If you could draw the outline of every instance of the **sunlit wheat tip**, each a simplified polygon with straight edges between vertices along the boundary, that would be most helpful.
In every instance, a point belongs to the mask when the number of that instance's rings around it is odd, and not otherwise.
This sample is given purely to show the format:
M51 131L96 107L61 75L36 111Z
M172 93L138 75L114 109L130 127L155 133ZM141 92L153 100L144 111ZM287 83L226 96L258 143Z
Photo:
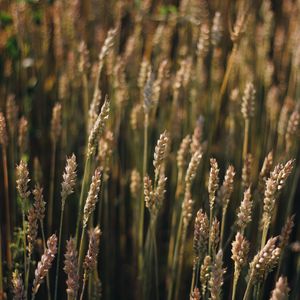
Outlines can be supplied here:
M6 147L8 142L7 131L5 118L2 112L0 112L0 144L4 147Z
M221 13L217 11L214 16L213 21L212 29L211 30L211 41L213 46L219 46L223 35L223 27Z
M165 159L167 154L167 151L169 140L168 134L165 130L160 136L157 142L154 153L153 165L155 169L155 175L158 176L160 169L160 168L163 163Z
M12 284L13 300L24 300L26 299L25 295L25 291L23 281L21 275L17 272L19 271L14 271L12 275Z
M100 113L97 118L89 135L88 144L88 155L91 156L96 150L97 145L100 137L102 136L105 126L105 124L109 116L110 108L110 102L108 98L109 97L106 97L101 109Z
M211 158L210 161L210 166L211 166L210 170L208 186L209 198L209 205L211 209L214 207L216 192L218 188L219 184L219 170L217 161L213 158Z
M87 253L84 260L84 266L85 272L89 273L94 270L96 266L99 249L100 238L101 232L100 228L98 226L89 230L89 244Z
M40 286L44 279L47 275L52 265L54 259L57 252L57 238L55 234L52 234L47 241L47 247L44 252L42 256L40 261L38 262L37 267L35 271L35 277L33 282L32 293L32 294L36 294L37 293Z
M35 244L38 232L37 215L34 208L33 207L29 209L28 214L28 225L27 234L28 246L28 250L29 256L31 256L34 248L34 244Z
M101 172L100 168L97 168L92 178L92 179L86 202L84 207L83 224L84 228L87 224L88 220L90 216L93 212L95 208L97 201L98 201L99 193L101 185Z
M263 248L255 256L250 264L250 275L252 279L256 281L260 281L264 280L268 273L272 271L277 264L280 256L281 251L279 247L276 247L276 243L278 239L278 237L271 237L267 242Z
M76 157L73 153L72 156L68 158L67 159L64 173L63 174L63 181L61 185L62 189L61 192L61 196L64 201L68 196L74 192L75 184L76 186L77 172L77 166Z
M30 181L29 177L29 173L28 169L27 164L25 161L21 160L19 165L17 166L16 171L16 177L17 189L19 194L22 199L26 199L30 194L28 184Z
M283 276L279 277L276 283L276 285L273 291L272 291L270 300L288 300L289 298L289 292L290 290L288 286L288 282L286 277L281 277Z
M231 195L233 191L233 187L234 181L235 171L233 166L231 164L227 169L225 175L223 183L220 189L221 199L221 203L224 208L226 208L230 199Z
M131 194L134 198L138 198L139 197L139 193L141 188L141 176L139 172L135 169L131 172L130 189Z
M231 253L232 251L232 255L231 257L235 264L235 268L236 272L240 273L241 268L247 264L247 261L249 249L250 244L249 243L240 232L238 232L235 237L235 239L232 243L232 248Z
M62 111L62 107L60 103L56 103L54 107L53 106L51 125L51 137L53 142L56 143L61 133L62 127L61 121L62 115L61 117Z
M20 151L21 155L22 153L23 155L26 150L28 142L28 122L26 118L22 116L19 122L18 133L18 144Z
M209 283L209 288L211 295L211 299L214 300L220 300L221 298L221 290L224 282L224 278L223 277L226 271L226 270L223 266L223 254L222 250L219 250L215 258L215 260L213 264L211 269L211 273Z
M279 237L279 248L283 251L287 245L288 245L291 233L295 224L294 223L295 215L293 215L288 217L281 231L281 233Z
M241 111L244 118L245 119L249 119L254 116L255 106L255 99L256 91L252 82L248 82L246 85L242 99Z
M205 253L207 246L209 235L209 221L206 213L204 212L200 209L197 213L195 220L194 226L194 230L193 247L195 259L198 259L199 256Z
M65 257L64 266L64 270L67 275L67 279L66 282L67 286L67 290L66 290L68 295L73 298L76 299L79 288L79 283L78 262L78 252L77 252L75 240L73 238L69 238L71 239L67 241Z

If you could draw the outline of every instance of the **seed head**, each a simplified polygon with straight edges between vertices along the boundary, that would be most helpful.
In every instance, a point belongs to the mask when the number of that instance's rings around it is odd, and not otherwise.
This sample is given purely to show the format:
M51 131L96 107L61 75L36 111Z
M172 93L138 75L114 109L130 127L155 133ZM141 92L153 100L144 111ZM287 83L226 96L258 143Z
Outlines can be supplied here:
M5 118L2 112L0 112L0 144L4 147L6 147L8 142L7 131Z
M83 225L85 227L86 227L88 220L90 216L93 212L95 208L97 202L101 185L101 172L100 168L97 168L92 178L92 183L91 181L90 187L87 198L84 208Z
M37 236L38 231L37 216L34 208L33 207L29 209L28 214L28 227L27 231L28 247L29 257L31 256L34 248L34 246Z
M107 34L107 36L101 49L101 51L99 55L99 61L102 62L104 61L104 59L108 54L112 48L114 44L114 40L117 33L117 29L116 28L114 29L110 29Z
M219 177L218 179L219 171L218 164L216 160L217 159L211 158L210 161L211 168L210 170L208 186L209 198L209 204L211 209L214 207L216 192L218 188L219 184Z
M193 245L195 260L200 259L207 249L207 245L209 236L209 223L208 219L207 214L200 209L197 213L195 220L194 227L194 234Z
M106 120L108 119L110 110L110 102L108 98L109 97L106 97L101 109L101 111L96 120L90 133L88 141L88 156L90 156L94 154L99 140L102 135L104 131Z
M160 136L160 137L157 142L157 144L155 148L154 155L153 165L155 169L155 176L157 177L159 174L161 166L164 162L166 158L168 148L169 140L168 135L166 131L164 131Z
M211 31L211 37L212 45L216 47L218 47L220 44L223 34L223 29L221 13L220 12L216 12L213 19L213 23Z
M233 166L231 164L227 169L222 186L221 185L220 191L221 201L223 208L227 208L231 195L233 191L233 187L234 181L235 171Z
M46 204L44 200L43 193L43 188L42 188L38 185L36 185L35 188L32 193L34 196L34 206L36 217L40 222L42 222L45 216L45 206Z
M210 34L209 25L208 27L207 23L205 23L201 25L199 39L197 45L197 54L201 59L205 58L209 51L210 39L209 41Z
M38 263L37 267L35 271L35 277L33 283L32 294L36 294L43 280L47 275L52 265L54 259L57 252L57 238L55 234L52 234L47 241L47 247L44 252L44 253L41 258L41 259Z
M57 142L60 136L62 128L61 121L61 113L62 107L60 103L56 103L54 107L53 106L51 125L51 138L54 143L58 143Z
M253 159L252 154L248 153L246 156L246 157L244 160L242 172L242 185L244 188L245 189L249 188L249 187L251 184L251 168Z
M201 298L201 296L199 288L195 287L193 291L190 296L190 300L200 300Z
M294 110L294 111L291 115L288 122L285 138L286 142L286 148L288 152L291 148L298 133L299 129L300 115L298 111L296 110Z
M97 262L97 255L98 257L100 239L101 231L99 227L94 228L90 229L89 234L89 244L88 251L85 257L84 262L84 269L87 274L91 272L95 269Z
M255 281L261 281L265 279L268 273L272 271L273 268L277 265L280 255L281 251L279 247L276 247L276 243L278 239L278 237L271 237L267 242L263 249L259 251L257 255L255 256L250 264L250 275L253 279Z
M281 231L281 233L279 237L279 248L283 251L288 244L292 230L294 226L294 219L295 215L292 215L287 218L286 222Z
M8 96L6 106L6 114L9 131L12 134L10 135L14 135L16 128L17 121L18 117L18 107L16 104L15 100L15 96L11 94L11 95Z
M267 156L264 160L262 168L259 175L259 184L260 190L263 194L267 178L270 175L271 169L273 165L273 152L269 152Z
M243 116L245 120L252 118L254 116L255 106L255 99L256 91L252 82L248 82L245 88L243 97L242 98L242 102L241 111Z
M288 286L287 278L280 276L276 283L275 289L272 291L270 300L288 300L288 295L290 290Z
M214 300L220 300L221 290L223 283L223 276L226 272L226 269L223 268L223 254L222 250L219 250L215 258L215 261L211 269L211 273L209 283L209 289L211 293L211 299Z
M20 150L20 154L24 154L27 148L28 140L28 122L26 118L22 116L19 122L18 135L18 145Z
M72 298L76 299L79 288L79 283L78 262L78 253L76 249L76 244L75 239L71 238L67 242L64 265L64 270L68 277L66 281L67 287L67 294Z
M13 300L25 300L25 291L23 281L21 275L16 271L12 273L12 278L13 296Z
M183 202L182 205L182 209L183 225L186 229L187 228L190 221L192 217L193 206L194 202L191 197L191 194L189 189L186 189Z
M247 258L249 250L249 243L239 231L236 235L235 239L236 240L232 242L232 255L231 257L235 264L235 272L239 274L242 267L246 265L247 263Z
M212 223L209 234L209 242L211 246L211 247L215 252L217 248L220 240L220 222L216 219L218 218L214 218L212 222Z
M243 232L245 229L247 225L247 224L251 222L252 218L251 219L252 209L253 203L251 199L251 191L250 186L244 193L243 201L242 201L240 206L238 210L237 219L237 226L238 226L240 231Z
M20 196L23 200L27 198L30 194L30 192L28 188L28 183L30 182L28 168L27 169L27 164L25 161L21 160L19 165L17 166L16 171L16 177L17 189Z
M200 151L202 148L201 144L203 137L204 118L202 115L200 115L197 120L192 137L191 148L191 154L193 155L196 151Z
M205 296L208 282L210 278L212 264L212 260L210 256L206 256L204 259L200 269L200 279L202 294L203 298Z
M196 175L197 169L200 163L202 157L202 153L198 149L193 155L189 163L185 178L185 180L186 188L189 189Z
M76 184L77 175L76 171L77 165L76 161L76 157L73 153L72 156L68 158L67 159L64 175L63 173L63 181L61 185L62 186L61 195L61 196L64 202L67 197L68 196L74 192L74 188Z
M140 196L141 182L141 177L139 172L135 169L131 171L131 177L130 188L131 194L134 198L138 198Z
M187 162L187 158L189 150L190 142L191 144L191 139L189 135L187 135L182 141L180 145L179 149L177 153L177 165L179 170L181 170L186 166Z

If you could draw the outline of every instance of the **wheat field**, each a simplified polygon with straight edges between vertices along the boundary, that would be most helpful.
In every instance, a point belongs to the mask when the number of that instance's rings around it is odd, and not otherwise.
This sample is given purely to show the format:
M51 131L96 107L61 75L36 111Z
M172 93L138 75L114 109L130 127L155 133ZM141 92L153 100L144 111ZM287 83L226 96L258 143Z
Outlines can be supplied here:
M0 299L29 300L87 299L192 300L275 300L300 299L300 188L299 140L300 114L300 0L294 0L73 0L0 0L0 292Z

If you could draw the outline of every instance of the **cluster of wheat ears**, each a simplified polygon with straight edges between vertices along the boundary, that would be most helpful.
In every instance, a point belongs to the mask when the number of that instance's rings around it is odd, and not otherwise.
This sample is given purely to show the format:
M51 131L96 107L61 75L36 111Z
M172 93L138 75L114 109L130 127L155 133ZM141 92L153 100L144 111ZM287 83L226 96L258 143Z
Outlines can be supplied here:
M300 169L299 160L300 84L300 2L296 0L238 0L183 0L179 1L125 0L108 1L102 0L1 0L0 5L0 218L0 299L118 299L173 300L270 299L275 300L300 299L300 248L299 195Z

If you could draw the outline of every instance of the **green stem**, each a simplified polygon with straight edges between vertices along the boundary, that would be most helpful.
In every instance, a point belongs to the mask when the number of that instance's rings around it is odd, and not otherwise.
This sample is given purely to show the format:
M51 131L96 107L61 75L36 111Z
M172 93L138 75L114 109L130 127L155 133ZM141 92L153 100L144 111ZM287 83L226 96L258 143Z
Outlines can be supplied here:
M243 149L243 158L245 161L248 151L249 137L250 121L249 119L246 119L245 122L244 134Z
M57 258L56 269L55 282L55 286L54 299L57 300L58 281L59 275L60 254L61 250L62 234L63 220L65 203L65 199L62 199L61 214L60 219L59 234L58 245Z
M79 272L79 276L81 276L82 270L83 261L84 257L84 243L86 228L86 226L84 226L82 230L80 242L79 252L78 263Z
M25 214L25 203L26 199L22 199L23 203L22 212L22 216L23 230L23 236L24 252L24 274L26 274L27 270L27 265L26 248L27 248L26 245L26 231ZM26 287L25 285L25 290L27 290Z
M251 275L250 274L250 278L247 284L246 290L244 295L243 300L248 300L248 298L249 298L252 286L252 282L253 280Z
M265 224L263 228L261 243L261 249L265 246L267 238L268 228L269 230L269 224Z
M42 220L40 220L40 222L42 237L44 250L45 252L46 246L46 241L45 237L44 228ZM46 279L47 292L48 300L51 300L50 282L49 278L49 274L47 274Z
M3 290L3 276L2 261L2 247L0 246L0 298L3 297L4 297ZM0 228L0 244L1 246L2 244L2 239L1 226Z
M227 207L224 207L222 211L221 229L220 238L219 248L222 249L223 241L224 234L225 222L226 215L227 209Z
M183 218L181 213L177 234L175 248L173 259L173 261L171 273L171 280L168 293L168 300L172 300L173 298L173 291L176 277L176 271L178 263L178 257L181 237Z
M138 242L138 263L139 277L141 281L143 270L143 248L144 218L144 197L142 193L140 204L140 218ZM149 117L149 113L145 113L144 128L144 141L143 162L143 179L146 174L147 172L147 158L148 138Z
M51 160L50 179L49 195L48 210L48 234L50 234L52 230L53 214L53 205L54 187L55 168L56 156L56 143L54 140L53 145L53 147L51 156Z
M4 182L5 202L5 207L6 227L6 241L7 239L6 248L6 252L8 269L11 271L12 267L12 260L10 248L11 244L11 221L10 217L11 213L9 203L9 194L8 190L9 188L8 179L7 160L7 156L6 149L2 148L3 160L3 172Z
M232 296L232 300L235 300L236 294L236 290L239 277L239 273L235 268L233 283Z
M86 277L87 277L85 273L84 276L83 285L80 297L80 300L83 300L84 293L87 279Z
M79 240L80 225L82 220L84 204L85 204L85 199L88 191L90 178L90 174L92 162L92 155L88 155L85 164L84 173L82 186L81 190L79 206L78 213L76 229L76 244L78 245Z
M176 274L176 280L175 291L175 295L174 299L176 300L178 299L179 291L181 284L180 285L182 271L183 265L183 260L185 243L186 239L187 227L184 223L183 227L181 239L179 254L178 263L178 268Z

